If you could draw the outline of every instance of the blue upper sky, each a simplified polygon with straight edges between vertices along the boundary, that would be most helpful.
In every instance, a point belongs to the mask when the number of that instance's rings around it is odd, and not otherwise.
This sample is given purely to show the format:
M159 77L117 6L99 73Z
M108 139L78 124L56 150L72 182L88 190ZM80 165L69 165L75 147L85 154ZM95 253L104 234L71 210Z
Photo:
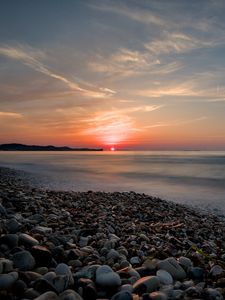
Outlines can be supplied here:
M173 149L178 148L225 149L225 122L224 118L225 98L225 2L221 0L200 0L196 1L168 0L131 0L127 1L99 0L37 0L7 0L0 3L0 142L52 143L59 145L85 146L89 145L126 147L144 149Z

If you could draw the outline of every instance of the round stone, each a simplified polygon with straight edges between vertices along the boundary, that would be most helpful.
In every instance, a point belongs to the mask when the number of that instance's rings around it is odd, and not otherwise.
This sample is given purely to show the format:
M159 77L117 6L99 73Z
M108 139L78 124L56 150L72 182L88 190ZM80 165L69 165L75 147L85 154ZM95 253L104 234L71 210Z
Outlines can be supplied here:
M7 216L7 212L4 206L0 203L0 216L5 216L3 217Z
M35 265L35 260L31 254L27 251L18 251L20 252L16 252L13 256L13 262L15 267L20 269L21 271L25 271L33 269Z
M212 288L208 288L204 290L203 293L203 299L212 300L222 300L224 299L222 295L218 290Z
M0 290L7 290L12 287L12 286L16 281L18 278L18 273L16 272L11 272L7 274L1 274L0 277Z
M55 270L55 273L58 275L65 275L67 279L68 284L67 284L68 286L73 284L74 283L74 279L73 278L72 273L69 266L63 263L59 263L61 264L58 264Z
M62 300L83 300L83 298L76 292L74 290L68 289L69 290L65 290L62 294L61 292L59 299ZM88 299L93 299L91 298L90 298Z
M13 285L13 293L18 296L22 298L23 295L27 287L26 283L22 280L17 280Z
M53 283L53 284L58 293L60 293L64 291L64 290L68 288L69 284L68 276L66 275L58 275L54 278Z
M3 258L0 258L0 273L7 273L12 271L13 269L13 262L11 260Z
M125 284L121 286L121 291L127 291L131 293L133 292L133 286L130 284Z
M49 291L41 295L34 299L35 300L57 300L59 299L56 293L52 292L53 291Z
M113 259L114 260L119 258L120 254L115 249L111 249L108 253L107 256L107 260Z
M138 256L134 256L136 257L132 257L130 260L130 262L132 265L136 265L140 264L141 261L139 257Z
M161 270L158 270L156 274L159 279L160 283L164 285L169 285L173 283L173 279L169 272L168 272L164 270L160 269Z
M40 267L41 266L49 266L51 263L52 259L52 255L50 251L45 247L37 245L32 247L31 252L32 256L35 258L36 264L36 265Z
M189 271L189 275L191 279L195 280L199 280L199 281L203 280L204 276L204 270L202 268L198 267L192 267Z
M182 256L178 259L179 264L186 270L187 270L193 266L193 263L192 262L189 258Z
M19 231L21 227L21 223L20 223L15 219L11 219L7 221L6 226L10 234L11 233L15 233Z
M87 237L83 237L81 236L80 238L79 245L81 248L84 247L86 247L88 244L89 238Z
M156 276L145 276L147 277L140 278L133 286L133 292L138 294L141 295L144 293L150 293L154 291L159 287L160 283L159 278Z
M158 291L150 293L150 299L153 300L167 300L168 298L168 296L164 293L160 291Z
M176 260L175 258L171 257L166 259L162 261L160 261L157 265L158 269L162 269L166 271L171 274L172 277L176 280L182 280L186 278L186 274L184 270L179 264Z
M127 291L121 291L117 293L110 299L113 300L133 300L133 297L131 292Z
M7 234L3 236L0 239L0 244L4 244L8 246L11 249L18 246L18 235L16 234Z
M88 286L83 287L83 291L82 295L84 299L85 300L94 299L92 300L97 299L97 292L95 286L91 284L86 285Z
M211 276L216 277L216 276L220 276L220 275L224 274L225 270L219 265L215 265L211 268L210 272Z
M43 226L36 226L32 231L32 232L37 233L43 235L48 235L52 233L52 228Z
M109 266L105 265L101 266L96 270L96 282L99 286L107 288L119 286L121 285L121 280L119 275L112 270Z
M33 286L33 288L41 294L46 293L44 292L51 291L56 292L56 289L55 288L50 282L43 278L40 278L38 279L34 282L32 286Z
M19 244L23 245L28 248L30 248L34 246L39 244L39 243L36 239L29 235L24 233L20 233L22 234L19 234Z

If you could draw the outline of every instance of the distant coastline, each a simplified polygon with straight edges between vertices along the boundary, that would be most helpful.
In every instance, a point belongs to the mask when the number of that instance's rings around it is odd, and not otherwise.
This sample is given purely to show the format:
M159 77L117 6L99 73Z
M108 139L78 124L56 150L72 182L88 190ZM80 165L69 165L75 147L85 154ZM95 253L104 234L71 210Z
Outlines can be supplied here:
M15 143L12 143L8 144L1 144L0 147L0 151L103 151L103 149L101 148L72 148L65 146L61 147L57 147L52 145L43 146L37 145L28 145Z

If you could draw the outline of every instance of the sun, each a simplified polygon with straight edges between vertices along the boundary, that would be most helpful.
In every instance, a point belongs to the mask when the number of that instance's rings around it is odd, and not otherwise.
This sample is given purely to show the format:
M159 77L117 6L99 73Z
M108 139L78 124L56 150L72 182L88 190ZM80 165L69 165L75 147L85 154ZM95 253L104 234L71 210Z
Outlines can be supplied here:
M110 147L110 151L115 151L115 147Z

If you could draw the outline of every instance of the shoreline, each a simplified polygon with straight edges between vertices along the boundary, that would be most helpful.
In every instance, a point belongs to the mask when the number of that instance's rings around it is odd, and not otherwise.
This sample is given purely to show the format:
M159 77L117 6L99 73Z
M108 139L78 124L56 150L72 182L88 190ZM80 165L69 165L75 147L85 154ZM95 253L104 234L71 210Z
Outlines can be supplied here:
M69 299L110 299L114 300L127 299L222 299L225 295L225 222L222 218L211 213L201 212L190 207L146 195L133 192L67 192L53 191L35 188L29 185L28 181L17 176L21 172L0 167L0 212L1 216L0 227L0 251L1 255L0 264L0 299L58 299L65 300L67 296L74 297Z

